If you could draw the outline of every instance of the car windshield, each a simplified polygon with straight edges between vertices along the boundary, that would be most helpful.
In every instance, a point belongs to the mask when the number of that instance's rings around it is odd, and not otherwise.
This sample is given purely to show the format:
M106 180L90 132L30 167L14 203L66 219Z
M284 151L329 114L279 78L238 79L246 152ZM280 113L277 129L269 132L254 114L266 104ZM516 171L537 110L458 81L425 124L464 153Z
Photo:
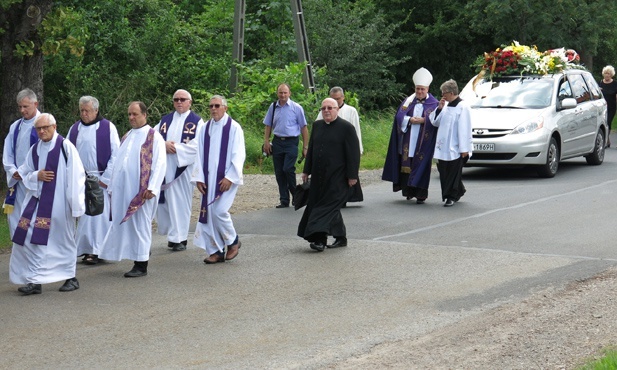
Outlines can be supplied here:
M553 83L552 79L532 78L517 78L513 79L502 79L494 81L486 81L482 84L493 84L485 96L473 105L474 108L504 108L527 109L538 109L548 107L551 102L551 98ZM478 86L482 91L486 91L488 87L482 86Z

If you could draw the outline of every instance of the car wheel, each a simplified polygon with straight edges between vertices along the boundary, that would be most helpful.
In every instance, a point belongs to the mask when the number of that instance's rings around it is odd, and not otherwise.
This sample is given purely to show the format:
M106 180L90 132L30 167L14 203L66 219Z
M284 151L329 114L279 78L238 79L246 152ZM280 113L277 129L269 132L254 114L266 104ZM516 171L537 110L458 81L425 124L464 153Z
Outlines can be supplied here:
M594 149L592 153L584 157L589 165L599 165L603 163L605 153L604 138L604 133L601 131L599 131L596 137L594 145Z
M538 173L540 177L550 178L555 176L557 172L559 164L559 159L560 157L559 150L556 139L552 137L549 143L547 153L546 163L538 168Z

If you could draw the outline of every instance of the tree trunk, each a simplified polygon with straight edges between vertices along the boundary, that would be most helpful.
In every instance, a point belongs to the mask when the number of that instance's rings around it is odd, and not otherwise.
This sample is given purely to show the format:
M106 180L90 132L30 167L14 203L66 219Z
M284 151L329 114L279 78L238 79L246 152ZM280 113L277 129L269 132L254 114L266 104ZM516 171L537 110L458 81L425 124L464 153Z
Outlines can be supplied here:
M30 88L37 94L39 101L39 109L43 110L43 55L41 49L41 38L38 33L43 19L49 12L52 6L52 0L26 0L14 4L6 9L0 9L0 26L5 30L1 36L0 89L1 93L0 106L0 151L4 145L4 139L8 133L10 125L14 120L20 117L19 111L15 100L18 92L25 88ZM32 56L15 56L16 45L23 42L34 46Z

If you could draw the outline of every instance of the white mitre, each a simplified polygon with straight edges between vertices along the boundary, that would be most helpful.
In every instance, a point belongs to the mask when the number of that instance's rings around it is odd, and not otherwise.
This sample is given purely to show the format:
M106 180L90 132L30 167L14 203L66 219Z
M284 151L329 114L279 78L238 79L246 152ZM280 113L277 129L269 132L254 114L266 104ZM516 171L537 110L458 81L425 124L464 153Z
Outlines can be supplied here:
M415 72L413 76L413 80L415 85L418 86L424 86L429 87L433 79L432 75L426 68L422 67Z

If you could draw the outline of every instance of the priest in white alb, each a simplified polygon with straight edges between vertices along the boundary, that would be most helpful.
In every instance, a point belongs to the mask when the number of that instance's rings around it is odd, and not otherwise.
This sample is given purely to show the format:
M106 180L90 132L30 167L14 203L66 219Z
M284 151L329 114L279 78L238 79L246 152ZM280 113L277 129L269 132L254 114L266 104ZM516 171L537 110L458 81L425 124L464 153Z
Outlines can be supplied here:
M30 89L24 89L18 93L16 99L19 110L22 117L11 124L8 134L4 142L2 162L6 176L8 188L3 205L3 211L8 217L9 228L11 235L17 226L18 221L21 216L21 206L25 196L26 190L22 182L18 169L24 162L29 149L33 145L39 140L36 132L33 126L36 118L41 114L38 109L38 100L35 92Z
M80 288L76 276L76 250L75 231L76 219L85 213L85 171L76 148L56 132L56 120L51 114L43 113L35 121L34 126L37 131L40 141L29 149L25 162L18 169L26 190L21 216L12 237L13 244L10 262L10 281L16 284L27 284L17 290L25 295L42 293L42 285L65 280L59 291L72 291Z
M202 195L200 208L199 219L194 236L194 244L205 250L208 255L203 261L207 264L218 263L235 258L238 254L241 244L229 213L239 186L243 184L243 175L242 170L246 155L243 131L239 123L232 119L227 113L227 100L218 94L210 99L209 106L211 119L199 128L197 133L198 151L198 162L192 177L193 181Z
M110 164L111 176L107 189L111 197L111 206L112 224L105 238L99 257L105 260L119 261L125 259L134 260L134 267L123 275L128 278L146 276L152 239L152 221L155 215L160 187L163 180L166 168L165 143L160 134L147 124L147 108L144 102L131 102L128 109L129 122L132 128L122 139L120 146L114 155Z
M101 183L109 183L110 172L107 168L113 154L119 146L119 138L117 130L114 124L99 114L99 101L93 96L82 96L79 101L80 120L73 124L69 130L67 137L76 147L87 172L98 177ZM84 215L79 219L76 238L78 247L77 256L84 255L83 262L89 265L93 265L99 262L98 256L104 239L111 224L110 219L110 197L105 193L103 214L94 216Z
M199 126L203 124L201 117L191 110L192 98L188 91L180 89L174 93L173 98L174 111L164 116L154 129L159 132L165 141L167 164L165 179L159 196L156 220L158 234L167 236L168 246L173 251L181 251L186 250L192 207L193 194L195 186L190 182L197 153L197 145L195 136Z

